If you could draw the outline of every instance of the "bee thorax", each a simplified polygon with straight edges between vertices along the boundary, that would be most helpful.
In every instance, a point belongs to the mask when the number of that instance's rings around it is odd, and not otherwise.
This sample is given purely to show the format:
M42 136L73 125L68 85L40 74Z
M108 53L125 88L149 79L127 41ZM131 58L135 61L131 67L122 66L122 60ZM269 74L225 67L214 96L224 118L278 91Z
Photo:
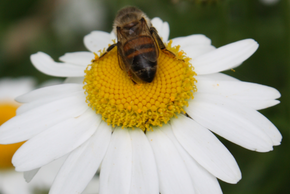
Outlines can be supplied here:
M122 9L118 12L114 21L113 28L115 34L117 35L117 27L122 28L127 28L127 30L129 30L128 28L131 28L136 25L136 22L138 22L143 18L144 18L148 26L151 27L151 23L149 18L147 17L145 13L144 13L139 9L135 7L130 6ZM134 30L130 31L128 32L131 33L134 31Z

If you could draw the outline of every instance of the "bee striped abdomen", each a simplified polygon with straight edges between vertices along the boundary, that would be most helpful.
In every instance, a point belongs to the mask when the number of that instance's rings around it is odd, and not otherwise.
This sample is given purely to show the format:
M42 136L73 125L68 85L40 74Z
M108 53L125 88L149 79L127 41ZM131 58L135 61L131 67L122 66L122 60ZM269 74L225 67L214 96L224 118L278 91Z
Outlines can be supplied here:
M156 72L157 62L158 52L154 42L152 38L148 36L140 36L136 38L126 42L124 46L124 51L125 57L127 61L131 66L130 67L131 72L144 81L148 82L152 82L154 78Z
M135 56L143 53L152 52L156 52L156 48L154 43L151 37L147 36L140 36L125 43L124 48L125 55L127 58L131 58Z

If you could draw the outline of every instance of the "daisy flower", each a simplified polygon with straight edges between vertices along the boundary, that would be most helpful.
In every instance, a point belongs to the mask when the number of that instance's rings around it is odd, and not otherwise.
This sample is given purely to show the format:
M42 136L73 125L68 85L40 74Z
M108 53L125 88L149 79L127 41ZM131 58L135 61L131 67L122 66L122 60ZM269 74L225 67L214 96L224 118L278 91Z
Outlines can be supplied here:
M31 61L36 68L45 74L58 77L68 77L65 84L38 89L17 98L19 102L24 103L17 111L17 115L0 127L0 143L7 144L28 140L16 152L12 161L18 171L30 173L67 154L67 158L58 173L50 190L50 194L81 193L99 168L100 170L100 194L178 194L195 194L222 193L217 179L230 183L237 183L241 178L241 172L233 156L213 133L247 149L260 152L268 152L281 142L281 135L275 126L257 111L280 103L276 100L281 94L274 88L253 83L244 82L219 72L237 67L254 53L258 47L258 43L251 39L241 40L216 49L205 35L193 35L175 38L168 42L169 24L158 18L150 20L167 47L177 57L172 57L163 52L159 53L158 68L154 80L150 83L141 84L132 82L130 76L120 68L116 47L100 57L116 37L113 33L94 31L84 38L85 45L90 52L67 53L58 59L62 62L56 62L47 54L39 52L31 56Z

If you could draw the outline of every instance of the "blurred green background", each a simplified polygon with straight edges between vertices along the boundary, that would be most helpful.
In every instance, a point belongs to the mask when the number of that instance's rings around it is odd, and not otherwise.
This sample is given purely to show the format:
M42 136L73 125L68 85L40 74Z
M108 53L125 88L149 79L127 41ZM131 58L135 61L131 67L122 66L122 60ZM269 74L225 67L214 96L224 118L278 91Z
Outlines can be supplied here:
M109 0L104 1L96 0L1 0L0 5L0 78L7 77L32 76L36 78L39 84L52 78L37 71L30 62L29 56L39 50L49 54L55 59L67 52L82 51L86 50L83 44L83 36L95 30L111 31L112 25L116 12L125 5L135 5L145 12L150 18L159 17L170 24L170 38L195 34L203 34L212 39L212 44L217 47L242 39L251 38L256 40L260 46L256 53L239 67L226 73L245 81L253 82L271 86L276 88L282 93L281 103L274 107L260 111L276 125L283 135L282 144L269 153L258 153L247 150L221 139L236 158L242 172L243 178L238 184L232 185L221 182L221 186L225 194L285 194L290 193L290 132L289 128L290 98L290 0L277 0L272 2L264 0L196 0Z

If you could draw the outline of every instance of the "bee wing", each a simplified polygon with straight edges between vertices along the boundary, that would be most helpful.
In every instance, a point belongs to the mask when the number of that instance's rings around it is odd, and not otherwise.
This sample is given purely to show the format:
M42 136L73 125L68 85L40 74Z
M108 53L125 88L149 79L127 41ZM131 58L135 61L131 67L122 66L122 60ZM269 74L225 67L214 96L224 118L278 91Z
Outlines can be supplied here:
M124 57L124 53L122 47L122 45L119 41L117 44L117 49L118 63L121 69L124 71L128 72L129 66L129 64L128 64L126 59Z
M141 32L139 39L138 38L139 42L136 46L132 45L131 47L135 49L135 53L137 54L141 54L142 58L151 62L156 62L158 57L158 51L159 53L158 45L154 37L152 37L152 35L146 22L144 18L143 18L139 21L141 21Z
M126 60L123 48L123 43L122 45L121 41L118 41L117 45L117 49L118 55L117 53L118 58L118 62L121 69L127 73L128 73L128 74L135 85L138 81L140 81L141 80L137 78L139 77L136 77L132 72L131 74L130 68L133 62L133 58L127 58ZM119 39L119 37L118 36L118 40L121 40L123 39Z
M117 40L118 38L117 47L117 51L118 61L120 68L124 71L128 72L130 64L130 62L129 61L125 59L125 55L124 53L123 46L126 41L125 37L124 39L120 31L120 29L121 28L117 27Z

